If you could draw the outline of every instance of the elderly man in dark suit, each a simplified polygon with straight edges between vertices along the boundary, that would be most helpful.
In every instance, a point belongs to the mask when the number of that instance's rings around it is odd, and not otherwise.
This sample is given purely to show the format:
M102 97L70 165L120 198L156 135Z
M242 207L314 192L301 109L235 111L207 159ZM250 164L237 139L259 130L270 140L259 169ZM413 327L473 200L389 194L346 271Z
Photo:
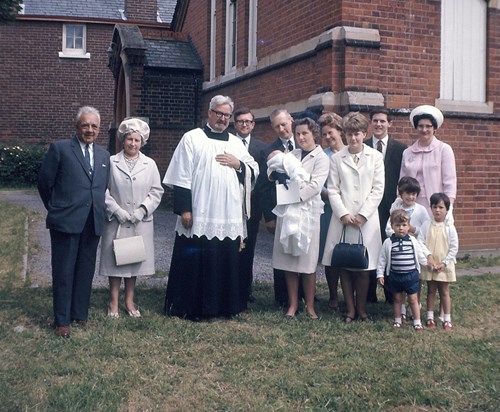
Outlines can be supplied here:
M94 143L100 132L100 114L95 108L86 106L79 109L77 116L76 133L72 138L55 142L51 144L43 162L38 178L38 191L47 211L46 224L51 236L53 304L55 331L57 336L70 337L70 326L72 322L77 326L95 326L93 322L88 322L88 310L96 260L96 253L105 218L105 196L109 175L109 153Z
M295 141L292 130L293 122L293 118L286 109L276 109L270 115L271 125L274 131L278 134L278 138L274 141L263 151L264 159L273 151L277 150L289 152L296 148ZM275 182L272 182L267 179L267 166L265 162L260 174L264 176L266 180L263 186L261 200L261 204L265 222L266 228L270 233L274 234L276 226L276 217L272 211L276 205L276 191ZM274 292L276 302L281 306L288 306L288 294L287 292L284 271L278 269L274 269Z
M390 215L390 208L397 196L397 187L401 165L403 152L407 147L406 145L393 139L388 136L388 130L392 124L392 119L389 110L385 108L376 108L370 112L370 119L373 136L363 141L367 145L378 150L383 154L385 170L385 184L383 198L378 208L382 241L386 239L385 228ZM376 291L376 273L370 273L370 285L368 295L368 302L377 302ZM386 291L386 300L392 302L392 297Z
M241 271L246 280L243 285L244 289L244 296L246 296L249 302L253 302L254 298L252 294L253 272L253 264L258 231L262 215L260 200L262 193L262 184L267 180L267 176L260 174L251 195L251 209L250 218L247 222L247 238L245 241L245 247L241 253ZM255 125L254 116L249 108L243 107L238 109L233 113L234 125L236 132L236 136L241 139L250 154L259 165L261 171L265 166L266 159L263 156L263 151L266 147L266 144L251 135Z

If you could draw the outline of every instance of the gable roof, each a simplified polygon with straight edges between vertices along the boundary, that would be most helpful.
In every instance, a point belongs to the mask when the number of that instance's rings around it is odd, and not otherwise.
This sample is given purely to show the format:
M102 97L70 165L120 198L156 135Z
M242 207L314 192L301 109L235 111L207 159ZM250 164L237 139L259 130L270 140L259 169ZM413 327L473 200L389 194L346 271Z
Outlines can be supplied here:
M146 46L145 59L145 66L151 67L166 68L182 69L197 70L201 71L203 67L202 63L193 45L189 41L169 40L143 40Z
M124 10L126 0L88 0L84 1L66 0L24 0L24 15L35 16L51 16L79 18L90 18L123 21L122 16L119 10ZM162 23L171 23L174 15L177 0L157 0L157 6L160 18Z

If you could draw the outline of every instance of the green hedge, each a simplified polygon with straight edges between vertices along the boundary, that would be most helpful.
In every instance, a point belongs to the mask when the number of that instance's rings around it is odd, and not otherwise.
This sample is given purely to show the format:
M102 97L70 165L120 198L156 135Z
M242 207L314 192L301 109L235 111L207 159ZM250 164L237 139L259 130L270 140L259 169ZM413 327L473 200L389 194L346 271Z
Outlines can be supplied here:
M37 184L37 176L43 159L46 152L47 148L43 146L28 145L22 146L23 145L10 146L0 145L0 186L16 188L21 187L31 187Z

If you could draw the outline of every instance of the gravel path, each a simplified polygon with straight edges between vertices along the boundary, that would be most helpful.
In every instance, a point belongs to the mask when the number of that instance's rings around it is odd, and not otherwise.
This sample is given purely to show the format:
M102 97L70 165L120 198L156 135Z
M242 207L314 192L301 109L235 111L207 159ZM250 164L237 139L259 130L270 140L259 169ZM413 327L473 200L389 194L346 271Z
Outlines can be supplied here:
M51 279L50 250L50 239L49 232L45 226L45 220L46 212L37 192L33 190L20 191L0 191L0 200L11 202L38 212L28 223L29 236L38 244L38 250L28 256L28 263L27 274L32 284L42 286L50 285ZM138 277L138 284L165 287L167 282L166 274L168 274L175 235L175 225L176 217L170 210L160 209L154 213L156 271L165 275L161 277ZM254 266L254 279L258 282L272 282L272 271L271 262L273 238L263 227L258 236ZM108 287L107 277L98 276L98 268L93 282L93 287ZM318 279L324 279L324 272L322 267L318 267Z
M36 190L20 190L18 191L0 191L0 200L17 204L37 212L34 217L28 223L29 236L38 246L34 252L30 251L27 261L27 275L34 287L51 285L50 240L49 232L45 227L45 220L46 212ZM138 278L138 285L165 287L167 279L175 234L174 230L176 217L171 211L160 209L154 213L156 270L164 275L160 277ZM262 226L257 243L254 264L254 278L256 282L272 282L272 272L271 261L273 242L273 237ZM460 268L457 272L457 276L470 275L478 275L488 273L500 274L500 266L464 270ZM96 274L93 283L93 287L107 287L108 283L107 278ZM323 267L318 266L317 277L319 282L325 280Z

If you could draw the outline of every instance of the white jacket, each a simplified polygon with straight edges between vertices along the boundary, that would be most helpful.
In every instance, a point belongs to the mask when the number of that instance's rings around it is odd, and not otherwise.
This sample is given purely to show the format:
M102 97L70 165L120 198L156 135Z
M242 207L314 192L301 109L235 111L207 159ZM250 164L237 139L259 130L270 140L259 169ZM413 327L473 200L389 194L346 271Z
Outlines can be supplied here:
M382 278L385 272L386 276L389 276L390 272L391 264L391 254L392 240L388 237L384 242L381 249L378 261L377 270L377 278ZM415 258L416 268L420 274L420 265L427 265L427 259L426 248L413 236L409 236L413 246L416 259Z

